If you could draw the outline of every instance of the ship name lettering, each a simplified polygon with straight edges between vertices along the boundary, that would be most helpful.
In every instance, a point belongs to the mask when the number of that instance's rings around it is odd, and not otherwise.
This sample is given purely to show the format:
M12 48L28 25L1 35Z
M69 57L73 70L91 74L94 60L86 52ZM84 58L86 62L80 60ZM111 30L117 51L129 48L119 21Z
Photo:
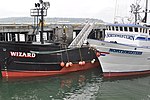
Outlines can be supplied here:
M36 54L32 53L20 52L10 52L10 55L13 57L17 57L30 58L35 58L36 56Z

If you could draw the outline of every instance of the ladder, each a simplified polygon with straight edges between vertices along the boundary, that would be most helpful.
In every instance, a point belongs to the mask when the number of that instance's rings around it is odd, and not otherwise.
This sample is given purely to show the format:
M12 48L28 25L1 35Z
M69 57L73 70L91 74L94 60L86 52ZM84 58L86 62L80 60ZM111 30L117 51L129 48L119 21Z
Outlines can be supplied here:
M68 47L70 48L81 47L86 39L87 39L88 36L92 30L95 24L96 23L87 23L76 37L71 43Z

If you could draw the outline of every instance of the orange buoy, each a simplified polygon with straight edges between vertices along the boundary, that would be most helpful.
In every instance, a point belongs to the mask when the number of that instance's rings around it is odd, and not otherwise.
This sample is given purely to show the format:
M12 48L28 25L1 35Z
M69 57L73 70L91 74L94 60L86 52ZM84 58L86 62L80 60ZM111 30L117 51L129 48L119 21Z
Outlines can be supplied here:
M73 63L71 62L68 63L70 64L68 65L73 66Z
M96 56L99 57L100 56L100 52L96 52Z
M85 65L85 61L82 61L82 65Z
M82 61L81 62L80 60L79 65L82 65Z
M92 65L95 61L95 59L94 59L91 61Z
M68 61L66 64L66 67L69 67L70 65Z
M62 61L60 64L61 67L64 67L65 65L66 64Z

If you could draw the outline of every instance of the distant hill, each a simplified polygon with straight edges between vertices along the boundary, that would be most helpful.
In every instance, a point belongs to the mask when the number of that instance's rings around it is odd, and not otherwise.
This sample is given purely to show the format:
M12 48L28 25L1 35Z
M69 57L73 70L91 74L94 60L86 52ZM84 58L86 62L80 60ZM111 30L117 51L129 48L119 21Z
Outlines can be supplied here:
M101 22L99 23L104 22L102 20L90 18L45 18L44 21L45 19L46 23L84 23L88 21L89 22L94 22L92 21L97 22ZM34 23L34 18L32 17L10 17L8 18L0 18L0 24L30 24Z

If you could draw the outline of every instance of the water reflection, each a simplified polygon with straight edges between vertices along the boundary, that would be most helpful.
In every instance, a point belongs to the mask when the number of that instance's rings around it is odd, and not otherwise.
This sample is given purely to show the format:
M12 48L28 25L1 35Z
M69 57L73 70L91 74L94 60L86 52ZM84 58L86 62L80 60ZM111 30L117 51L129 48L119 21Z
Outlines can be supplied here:
M73 98L72 95L75 94L80 94L82 93L81 89L87 86L85 85L90 85L95 83L95 78L99 77L100 76L100 72L99 68L95 68L97 69L93 69L85 71L78 72L62 75L57 76L53 77L40 78L28 79L24 79L6 80L1 80L0 85L0 100L55 100L55 99L59 100ZM74 98L76 98L75 96Z
M127 78L113 79L104 79L101 74L101 72L99 68L95 68L90 70L78 72L62 75L52 77L40 78L29 79L1 80L0 85L0 100L150 100L150 76L142 77Z
M111 100L109 99L114 100L150 100L150 76L139 76L133 77L129 76L131 77L118 78L110 79L103 79L102 85L97 97L97 100Z

